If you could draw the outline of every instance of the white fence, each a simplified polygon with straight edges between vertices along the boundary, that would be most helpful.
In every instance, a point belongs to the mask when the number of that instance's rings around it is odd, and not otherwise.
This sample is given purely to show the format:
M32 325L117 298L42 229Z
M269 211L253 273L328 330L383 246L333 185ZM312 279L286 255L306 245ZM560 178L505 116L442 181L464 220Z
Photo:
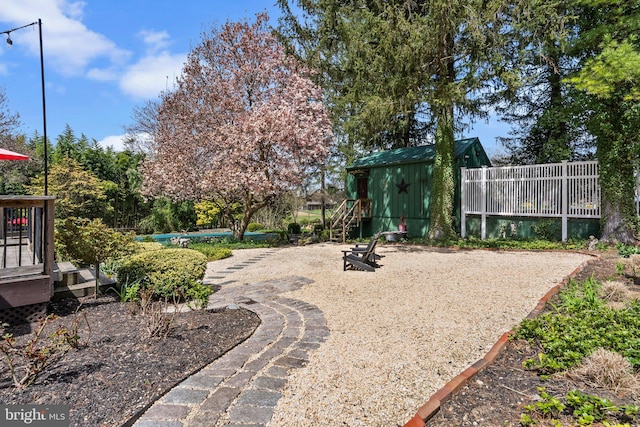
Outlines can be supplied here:
M562 240L567 241L567 218L600 218L600 187L597 161L571 162L564 161L560 163L525 166L515 166L471 169L461 168L461 235L466 238L466 215L481 215L481 238L486 239L486 216L556 217L562 219Z

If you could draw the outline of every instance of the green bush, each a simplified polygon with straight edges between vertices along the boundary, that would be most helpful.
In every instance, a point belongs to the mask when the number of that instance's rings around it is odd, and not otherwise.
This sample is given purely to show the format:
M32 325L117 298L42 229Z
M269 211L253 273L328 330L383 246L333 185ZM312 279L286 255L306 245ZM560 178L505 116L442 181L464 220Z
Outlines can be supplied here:
M319 239L321 242L325 242L330 240L330 230L326 229L324 230L322 230L319 235Z
M152 242L148 242L144 241L142 242L138 242L135 247L135 253L139 253L160 250L165 249L165 248L161 243L154 241Z
M143 244L144 243L151 243L155 242L155 240L152 236L148 235L144 236L142 239Z
M300 234L301 232L301 225L297 223L294 222L289 224L287 229L289 234Z
M189 249L165 249L138 253L123 262L117 273L118 281L122 283L130 283L139 282L143 288L150 289L157 298L173 298L176 294L186 296L191 294L190 288L199 288L200 284L197 282L203 278L206 267L207 260L205 255L197 251Z
M190 243L190 248L199 252L203 254L207 257L207 261L213 261L226 258L232 256L232 250L227 248L205 243Z
M301 226L305 227L309 225L309 219L305 218L303 218L299 220L300 227Z
M253 232L264 229L264 227L262 224L253 222L255 223L249 223L247 227L247 231L252 232Z

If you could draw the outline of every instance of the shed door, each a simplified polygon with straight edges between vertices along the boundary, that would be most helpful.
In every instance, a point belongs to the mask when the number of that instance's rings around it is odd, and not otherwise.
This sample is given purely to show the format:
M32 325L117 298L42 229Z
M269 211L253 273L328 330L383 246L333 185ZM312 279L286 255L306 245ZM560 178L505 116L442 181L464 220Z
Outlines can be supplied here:
M358 178L357 183L358 199L367 199L368 197L368 178Z

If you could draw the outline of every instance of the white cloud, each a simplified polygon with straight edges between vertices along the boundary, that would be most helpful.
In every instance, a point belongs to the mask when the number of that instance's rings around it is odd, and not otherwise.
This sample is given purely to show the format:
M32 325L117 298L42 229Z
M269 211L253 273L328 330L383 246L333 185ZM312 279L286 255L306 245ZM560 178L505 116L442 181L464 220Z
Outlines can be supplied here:
M108 136L98 142L99 145L105 149L111 146L116 152L125 151L124 143L125 139L125 135L111 135L113 136Z
M113 42L103 35L90 30L80 21L83 15L84 2L80 1L56 0L22 0L9 2L0 7L0 20L12 23L17 26L22 26L33 20L34 10L38 11L38 15L42 20L43 42L43 49L47 66L64 75L71 76L83 75L87 66L93 61L106 59L109 63L123 65L131 56L130 52L120 48ZM39 43L37 25L34 24L32 32L27 28L10 33L15 45L26 45L34 55L39 55Z
M98 81L113 81L118 79L119 75L118 69L112 68L101 69L97 68L92 68L87 71L86 76L90 79Z
M142 38L146 46L147 44L147 52L152 53L160 51L167 48L170 44L169 40L170 38L169 34L165 31L143 30L138 33L138 36Z
M153 56L149 55L142 58L135 64L129 67L124 74L120 82L120 89L131 96L145 99L158 97L162 91L172 88L176 77L180 75L184 64L186 60L186 54L172 54L168 52L162 52Z

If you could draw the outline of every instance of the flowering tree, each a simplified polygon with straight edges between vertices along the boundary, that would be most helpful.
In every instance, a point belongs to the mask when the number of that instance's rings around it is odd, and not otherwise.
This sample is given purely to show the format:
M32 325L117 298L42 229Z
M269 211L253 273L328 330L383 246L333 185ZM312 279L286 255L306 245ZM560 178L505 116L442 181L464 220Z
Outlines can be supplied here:
M267 27L267 14L258 14L255 23L227 23L218 31L203 34L201 42L190 53L175 90L164 95L158 113L158 122L153 151L143 166L145 194L163 194L178 200L211 200L218 204L232 226L236 236L241 240L253 214L270 203L282 193L296 186L311 168L322 163L327 155L331 136L330 123L326 110L321 101L321 91L309 78L311 72L293 58L288 56ZM238 222L233 214L232 206L239 203L243 209L242 219Z

